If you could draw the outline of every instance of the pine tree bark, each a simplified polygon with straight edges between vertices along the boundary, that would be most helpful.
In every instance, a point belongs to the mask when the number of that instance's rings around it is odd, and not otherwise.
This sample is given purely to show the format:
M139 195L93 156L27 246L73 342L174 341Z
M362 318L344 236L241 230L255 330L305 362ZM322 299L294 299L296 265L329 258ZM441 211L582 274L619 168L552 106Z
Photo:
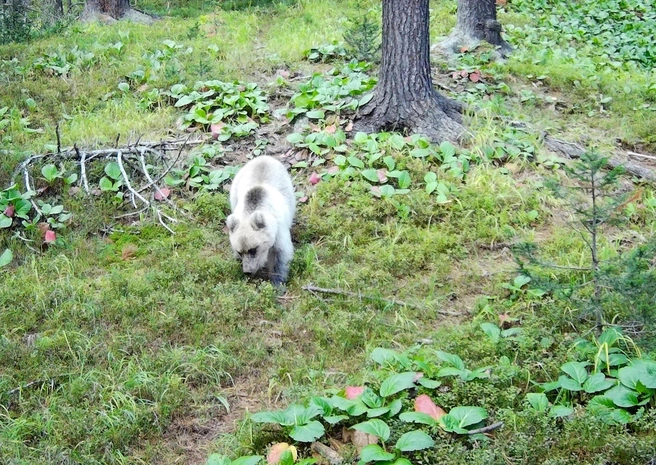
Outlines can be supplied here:
M502 28L500 23L497 19L496 0L458 0L457 13L457 23L455 29L451 34L440 46L448 52L459 52L459 48L464 47L470 47L479 42L484 40L493 45L500 47L499 51L503 57L509 54L512 49L508 43L502 38L501 33Z
M130 0L86 0L85 7L81 17L82 21L89 21L100 20L104 22L110 22L114 20L125 19L150 24L153 22L153 18L146 14L131 8L130 4Z
M374 97L360 112L355 123L355 130L366 132L375 132L381 130L422 133L435 142L446 140L457 141L464 131L461 113L464 107L460 103L443 97L433 88L430 65L429 17L429 0L383 0L382 58L378 84L374 90Z

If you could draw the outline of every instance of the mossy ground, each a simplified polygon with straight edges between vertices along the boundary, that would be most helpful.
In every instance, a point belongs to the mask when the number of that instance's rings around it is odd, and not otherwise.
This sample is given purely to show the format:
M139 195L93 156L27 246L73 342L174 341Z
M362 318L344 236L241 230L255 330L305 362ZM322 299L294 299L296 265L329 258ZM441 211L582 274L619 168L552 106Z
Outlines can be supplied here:
M509 292L500 285L514 280L516 265L507 244L535 239L552 262L564 266L585 266L589 261L584 240L575 232L565 206L544 189L544 177L563 174L536 136L542 129L573 140L584 134L592 145L613 147L617 137L630 146L654 149L653 73L639 70L600 71L584 49L578 52L585 67L551 43L528 46L526 34L509 27L517 52L505 63L490 63L475 53L454 64L435 63L443 79L451 79L447 69L481 68L486 76L482 87L469 82L465 91L486 110L468 120L473 136L468 149L479 154L490 144L519 146L524 153L507 161L474 165L448 203L438 203L420 184L427 167L415 159L406 166L415 184L409 194L388 199L373 197L362 183L335 178L311 187L307 168L293 169L298 189L307 193L308 202L300 204L294 231L296 250L286 294L281 298L270 284L244 279L222 226L229 207L226 192L179 191L179 202L191 214L174 226L174 236L151 219L129 223L113 219L122 209L108 194L89 198L63 188L46 193L74 214L55 246L31 251L28 243L0 230L0 251L12 247L15 261L0 273L0 460L7 464L74 464L202 463L212 451L235 455L260 449L270 437L244 419L247 413L281 406L328 389L370 381L369 352L379 346L401 349L430 339L435 348L460 355L469 366L495 365L492 380L454 385L437 399L445 406L481 405L506 426L483 444L443 435L434 450L415 455L413 463L533 463L648 464L656 457L656 422L653 409L629 427L609 427L578 411L573 419L547 418L525 408L524 394L538 381L551 380L568 357L575 339L591 330L589 322L569 301ZM0 47L0 104L13 110L7 129L0 127L0 181L4 187L18 162L53 145L58 122L63 146L104 147L117 141L155 140L175 130L180 111L162 100L148 101L147 90L210 79L272 82L280 69L307 74L326 67L303 61L303 52L313 46L341 39L347 18L361 7L379 8L378 2L298 0L211 10L207 2L144 3L160 14L174 14L149 27L129 23L74 25L53 37ZM610 229L599 246L604 258L654 238L656 204L652 187L626 185L637 192L622 228ZM501 313L518 318L525 335L519 340L493 344L480 333L480 322L497 322ZM454 24L455 2L432 2L431 23L434 38L447 33ZM63 76L34 65L47 54L67 55L72 68ZM363 293L367 298L318 294L302 289L308 285ZM528 13L501 13L504 25L532 25ZM518 132L498 120L528 121L535 132ZM151 75L143 87L127 78L138 69ZM654 343L636 336L637 342L654 351ZM630 316L627 308L613 310L623 318ZM130 92L120 91L120 82L130 82ZM498 362L505 355L513 366ZM393 298L412 305L394 305Z

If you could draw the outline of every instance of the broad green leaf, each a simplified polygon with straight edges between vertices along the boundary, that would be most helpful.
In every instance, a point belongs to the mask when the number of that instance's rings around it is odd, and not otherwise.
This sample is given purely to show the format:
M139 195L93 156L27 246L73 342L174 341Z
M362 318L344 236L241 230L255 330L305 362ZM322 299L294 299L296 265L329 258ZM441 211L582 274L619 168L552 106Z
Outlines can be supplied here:
M329 416L325 416L324 415L323 420L332 425L336 424L343 420L350 418L348 415L331 415Z
M382 398L375 392L371 388L365 387L359 399L369 408L375 408L382 407L384 402Z
M368 409L364 403L358 399L359 400L354 400L346 399L340 396L335 396L331 398L333 406L334 407L347 412L350 416L355 417L366 413Z
M371 360L381 365L391 365L397 360L398 354L396 351L390 349L378 347L372 351L370 356Z
M579 391L583 390L583 388L580 383L569 377L562 374L559 378L560 387L567 390L572 391Z
M545 391L543 392L547 392L561 388L561 382L560 377L558 380L551 382L544 383L540 384L540 387Z
M381 383L380 394L383 397L388 397L402 390L409 389L415 386L414 379L416 376L416 372L405 372L403 373L395 374L388 377Z
M456 151L456 148L450 142L444 141L440 146L440 150L444 157L445 158L451 157L455 155Z
M282 425L286 425L286 417L283 411L273 411L269 412L265 411L266 412L259 412L251 415L251 420L258 423L273 423Z
M388 406L383 406L385 407L372 408L367 411L367 417L369 418L373 418L378 417L384 415L390 411L390 407Z
M576 381L580 384L584 383L588 376L586 364L581 362L568 362L561 366L561 370L567 374Z
M13 222L13 218L8 217L2 213L0 213L0 229L2 229L7 228L11 226Z
M399 399L395 399L394 401L389 404L390 411L388 417L393 417L397 415L401 410L403 406L402 401Z
M588 393L593 393L606 390L613 386L615 382L609 379L607 379L603 373L596 373L588 378L583 385L584 391Z
M256 465L260 463L264 458L263 456L246 456L244 457L240 457L234 460L229 464L231 465Z
M7 266L13 259L13 254L11 250L9 249L5 249L3 253L0 256L0 268Z
M388 140L390 146L399 151L403 149L405 147L406 143L403 137L399 134L392 134Z
M375 444L371 444L363 448L360 454L360 458L361 462L365 463L383 461L388 461L394 459L395 455L384 451L379 445Z
M605 396L597 396L589 401L587 409L591 414L601 419L605 423L610 425L621 424L626 424L634 420L631 414L625 410L616 407L612 400Z
M427 183L436 183L437 179L437 177L436 173L432 172L427 172L425 176L424 177L424 181Z
M409 174L409 173L410 172L403 170L397 180L398 184L401 189L409 188L411 184L411 178Z
M529 393L525 396L533 409L539 412L546 412L548 408L548 399L544 393Z
M447 432L453 432L459 434L467 434L467 430L459 426L459 420L447 414L441 417L439 421L440 426Z
M431 447L436 443L426 432L415 430L406 433L401 436L395 444L395 448L400 451L405 452L423 450Z
M302 442L312 442L316 440L322 436L325 432L325 427L318 421L314 420L304 425L298 425L293 428L289 434L290 437L297 441Z
M296 133L290 133L286 138L286 139L289 143L293 145L300 144L305 142L305 139L302 134Z
M480 327L483 331L494 343L498 342L500 338L501 330L498 326L491 323L481 323Z
M452 367L445 367L438 370L436 377L456 376L461 376L464 380L470 372L469 370Z
M458 421L458 425L462 428L476 424L489 417L488 416L487 411L481 407L459 406L451 409L448 414L449 415Z
M633 365L624 367L618 370L617 377L623 385L631 389L636 389L639 382L646 387L651 389L656 388L656 373L650 373L647 365L634 363Z
M365 178L371 182L376 183L380 182L379 181L378 175L376 169L370 168L372 169L366 169L361 171L361 175Z
M230 459L228 457L218 454L215 453L210 455L206 463L206 465L230 465L231 463Z
M388 425L383 421L379 419L372 419L352 426L353 429L373 435L378 437L384 442L388 440L390 435L390 429Z
M369 138L368 134L367 134L363 132L358 132L354 137L354 142L357 144L363 144L367 142Z
M425 413L421 412L404 412L398 417L402 421L412 423L418 423L433 426L438 424L438 421L429 415Z
M114 162L111 162L106 165L104 170L108 177L114 180L119 180L121 176L121 172L118 163Z
M51 182L55 180L59 174L59 171L54 164L47 164L42 167L41 172L45 179L49 182Z
M633 407L639 405L640 403L637 392L627 388L621 384L608 390L604 394L604 396L612 400L615 405L619 407Z
M128 92L130 88L129 84L125 82L122 82L118 84L118 89L122 91L123 92Z
M572 414L574 410L570 407L559 405L556 405L552 406L549 412L549 416L552 417L556 417L556 418L568 416Z
M443 361L450 365L459 369L464 369L464 363L460 357L456 355L437 350L435 352L438 358Z
M347 159L350 165L355 167L358 168L364 168L364 164L363 161L358 158L354 156L351 156L347 158Z
M312 111L308 111L306 114L307 117L311 119L324 119L325 117L325 112L322 110L314 110Z
M433 380L425 377L421 377L417 382L419 384L429 389L435 389L440 386L441 386L441 382L437 380Z

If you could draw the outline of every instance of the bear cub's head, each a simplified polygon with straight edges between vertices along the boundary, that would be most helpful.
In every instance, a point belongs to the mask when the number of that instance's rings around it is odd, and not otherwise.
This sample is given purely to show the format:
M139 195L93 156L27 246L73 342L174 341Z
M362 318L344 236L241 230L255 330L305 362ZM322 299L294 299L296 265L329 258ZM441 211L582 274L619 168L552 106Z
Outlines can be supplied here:
M277 233L277 224L273 216L264 212L256 210L242 218L238 218L236 214L231 214L227 219L227 227L228 227L231 246L236 256L242 263L243 272L246 274L256 274L266 268L271 247L274 245Z

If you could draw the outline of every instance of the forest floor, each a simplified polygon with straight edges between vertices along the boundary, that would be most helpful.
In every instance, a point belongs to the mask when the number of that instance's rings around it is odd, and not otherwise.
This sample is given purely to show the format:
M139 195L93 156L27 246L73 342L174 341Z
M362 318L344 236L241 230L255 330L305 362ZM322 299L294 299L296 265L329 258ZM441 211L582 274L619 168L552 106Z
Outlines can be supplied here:
M162 15L152 27L124 22L109 25L77 23L28 43L0 45L0 223L0 464L227 464L238 456L266 455L272 442L295 443L302 458L324 460L308 444L322 442L351 464L363 450L343 426L355 426L382 439L368 451L370 462L476 464L652 464L656 462L655 212L656 126L656 17L642 0L543 3L518 1L499 7L499 17L514 51L506 61L495 61L490 47L465 50L448 62L435 50L432 63L437 91L477 109L464 116L469 133L462 145L434 145L418 134L356 134L352 129L353 110L365 102L376 81L377 63L351 59L362 52L343 42L346 30L363 32L362 19L380 20L380 2L372 0L298 0L231 10L149 0L138 7ZM299 206L293 231L295 255L284 294L265 282L245 279L231 251L225 228L230 180L240 165L260 153L275 156L291 168ZM456 3L431 2L431 40L435 44L454 27ZM596 213L591 217L590 169L601 180L611 167L580 154L579 148L628 166L615 182L595 187ZM393 409L412 410L423 393L448 413L447 419L409 423ZM303 420L253 414L286 410L293 403L317 410ZM366 403L344 405L345 387L368 387ZM503 425L481 435L468 432L500 421ZM557 151L553 140L577 144ZM425 377L402 381L408 371ZM600 261L595 270L591 248Z

